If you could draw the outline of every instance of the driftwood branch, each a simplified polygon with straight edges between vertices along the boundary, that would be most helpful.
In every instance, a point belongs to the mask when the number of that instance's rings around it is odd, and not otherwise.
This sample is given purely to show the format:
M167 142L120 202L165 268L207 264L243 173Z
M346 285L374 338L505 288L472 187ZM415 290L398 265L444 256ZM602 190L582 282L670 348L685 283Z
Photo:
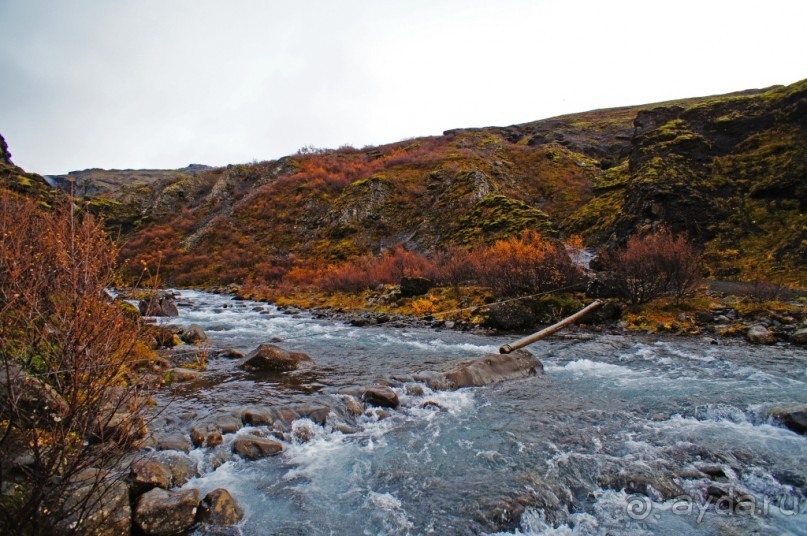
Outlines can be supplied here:
M602 300L595 300L594 302L572 315L536 333L518 340L513 343L502 346L499 350L501 354L507 354L517 349L522 348L546 337L554 333L585 316L590 312L599 307L604 303Z

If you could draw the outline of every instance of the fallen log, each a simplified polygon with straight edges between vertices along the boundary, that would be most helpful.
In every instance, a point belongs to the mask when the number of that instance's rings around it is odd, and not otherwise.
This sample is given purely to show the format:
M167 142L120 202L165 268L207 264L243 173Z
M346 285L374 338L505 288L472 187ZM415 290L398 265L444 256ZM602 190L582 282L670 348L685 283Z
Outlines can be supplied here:
M513 351L531 344L548 336L554 333L585 316L588 313L601 306L604 302L598 299L574 314L538 332L509 344L502 346L499 350L501 354L508 354Z

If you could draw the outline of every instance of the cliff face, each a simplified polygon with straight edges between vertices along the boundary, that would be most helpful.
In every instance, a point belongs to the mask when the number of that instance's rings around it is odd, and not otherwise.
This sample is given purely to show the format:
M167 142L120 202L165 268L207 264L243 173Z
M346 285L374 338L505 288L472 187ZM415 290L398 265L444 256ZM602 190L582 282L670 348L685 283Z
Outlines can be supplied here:
M755 269L769 276L779 270L786 272L797 271L807 260L804 212L807 192L807 83L802 82L786 88L777 88L761 94L715 98L691 107L662 107L638 113L629 159L620 183L621 211L612 228L617 239L635 231L662 223L696 237L705 244L708 259L716 276L742 275L753 279Z
M11 159L11 154L5 139L0 134L0 189L7 190L19 195L30 197L37 200L41 204L45 206L50 206L54 193L52 189L42 177L36 174L26 172L14 164Z
M98 173L82 175L85 186L103 196L95 202L111 206L116 222L130 232L124 254L130 262L160 263L162 273L180 284L219 283L266 277L295 265L330 262L400 244L423 251L493 240L536 228L551 236L581 235L589 246L597 248L617 246L631 234L662 225L687 233L704 245L713 275L753 278L756 270L772 278L777 273L802 284L805 255L804 207L807 166L807 85L807 81L788 86L658 104L588 112L511 126L452 130L438 136L365 149L310 150L275 161L190 172L183 170L130 183L122 175L101 185Z
M13 165L10 152L8 151L8 147L5 139L0 134L0 165L7 166Z

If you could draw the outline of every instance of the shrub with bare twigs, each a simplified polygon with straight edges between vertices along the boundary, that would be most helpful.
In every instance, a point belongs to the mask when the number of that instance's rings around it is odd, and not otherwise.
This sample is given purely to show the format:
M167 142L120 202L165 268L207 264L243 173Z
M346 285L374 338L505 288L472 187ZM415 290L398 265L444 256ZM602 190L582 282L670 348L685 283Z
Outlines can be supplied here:
M629 238L625 247L606 256L603 263L611 273L611 284L622 296L634 304L642 304L664 295L672 295L679 301L693 293L701 275L701 255L690 241L683 235L675 236L666 228L655 232L641 236L633 236Z
M105 496L104 490L122 476L108 471L135 440L146 432L140 406L144 396L134 371L138 363L154 354L141 340L141 326L138 318L105 292L115 281L117 250L97 220L67 201L47 212L30 201L0 192L0 533L13 534L87 533L93 531L93 524L107 521L97 508Z

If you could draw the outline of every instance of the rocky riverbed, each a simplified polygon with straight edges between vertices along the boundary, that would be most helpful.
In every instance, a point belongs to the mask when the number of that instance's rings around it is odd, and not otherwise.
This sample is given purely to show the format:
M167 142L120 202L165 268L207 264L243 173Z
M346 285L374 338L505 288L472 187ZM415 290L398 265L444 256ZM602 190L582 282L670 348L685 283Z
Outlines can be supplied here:
M180 374L156 398L160 410L141 455L163 476L144 505L197 503L191 531L206 533L214 523L235 523L234 529L246 534L279 533L467 534L516 532L542 534L560 530L578 534L759 532L799 533L805 520L807 442L804 437L807 371L804 350L793 344L751 345L738 338L722 337L716 346L705 339L608 333L543 341L532 348L542 367L527 359L493 384L462 367L462 362L494 353L507 337L403 325L359 326L320 319L307 313L288 314L269 305L205 293L183 292L177 302L180 316L159 321L176 324L181 335L196 323L208 339L199 346L182 346L207 354L207 370ZM203 521L199 516L212 492L225 516L218 521ZM244 366L260 355L278 355L286 370ZM137 524L160 518L138 502L134 509ZM300 353L298 364L291 369L287 360Z

